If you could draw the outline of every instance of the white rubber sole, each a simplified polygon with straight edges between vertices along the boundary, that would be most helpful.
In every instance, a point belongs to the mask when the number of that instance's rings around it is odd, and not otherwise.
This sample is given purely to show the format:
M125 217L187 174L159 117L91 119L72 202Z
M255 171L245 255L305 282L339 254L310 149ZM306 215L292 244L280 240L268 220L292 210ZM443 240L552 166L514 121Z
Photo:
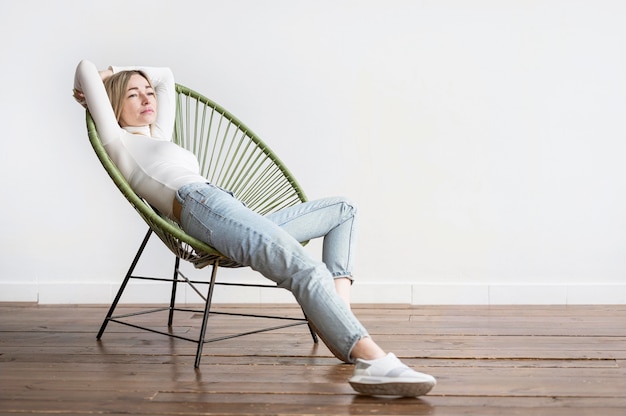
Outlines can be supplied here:
M354 376L348 381L355 391L367 395L414 397L425 395L434 387L436 383L428 381L416 382L415 379L390 378L369 376Z

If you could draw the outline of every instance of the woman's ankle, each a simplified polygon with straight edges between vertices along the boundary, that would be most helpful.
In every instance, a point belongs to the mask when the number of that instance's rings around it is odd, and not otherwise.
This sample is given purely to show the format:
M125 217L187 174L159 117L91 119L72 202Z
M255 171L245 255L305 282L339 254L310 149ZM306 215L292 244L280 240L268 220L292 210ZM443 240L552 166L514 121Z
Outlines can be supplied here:
M381 348L369 337L364 337L359 340L355 345L351 353L352 358L357 359L372 360L382 358L387 355L385 351Z

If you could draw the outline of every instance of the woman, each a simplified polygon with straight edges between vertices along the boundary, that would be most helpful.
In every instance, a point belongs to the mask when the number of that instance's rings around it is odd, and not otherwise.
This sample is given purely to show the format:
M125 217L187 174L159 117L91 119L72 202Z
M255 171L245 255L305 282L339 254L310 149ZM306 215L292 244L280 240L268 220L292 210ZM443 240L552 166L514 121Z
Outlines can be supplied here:
M166 68L111 68L99 72L93 63L83 59L76 68L74 98L90 110L106 151L136 192L159 210L181 225L186 232L210 245L237 262L250 267L294 294L314 329L336 357L348 363L356 363L354 375L349 381L355 390L364 394L414 396L425 394L436 384L434 377L410 369L391 353L387 354L376 344L350 310L349 293L352 280L353 247L356 209L346 199L328 198L304 203L264 216L257 214L235 199L232 194L209 183L199 173L198 161L192 153L171 142L176 106L173 74ZM298 242L319 237L324 237L323 261L314 260Z

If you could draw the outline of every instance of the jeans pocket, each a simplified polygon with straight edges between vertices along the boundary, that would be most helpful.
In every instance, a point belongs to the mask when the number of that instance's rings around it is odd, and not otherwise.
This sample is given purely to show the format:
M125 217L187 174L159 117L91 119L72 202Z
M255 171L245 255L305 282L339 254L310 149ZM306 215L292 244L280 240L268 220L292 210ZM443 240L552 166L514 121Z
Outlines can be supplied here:
M203 215L203 211L207 210L206 206L192 198L188 197L187 198L183 207L183 212L181 216L182 227L184 231L195 238L200 240L212 246L212 231L203 219L205 219L207 215Z

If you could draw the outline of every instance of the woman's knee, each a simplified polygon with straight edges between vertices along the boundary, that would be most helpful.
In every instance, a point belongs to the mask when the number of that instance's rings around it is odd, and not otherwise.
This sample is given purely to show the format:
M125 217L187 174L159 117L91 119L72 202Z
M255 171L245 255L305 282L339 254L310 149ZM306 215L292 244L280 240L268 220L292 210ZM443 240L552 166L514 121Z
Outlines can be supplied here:
M342 205L342 212L347 216L355 217L357 214L358 209L354 201L346 197L340 196L342 197L337 197L338 202Z

